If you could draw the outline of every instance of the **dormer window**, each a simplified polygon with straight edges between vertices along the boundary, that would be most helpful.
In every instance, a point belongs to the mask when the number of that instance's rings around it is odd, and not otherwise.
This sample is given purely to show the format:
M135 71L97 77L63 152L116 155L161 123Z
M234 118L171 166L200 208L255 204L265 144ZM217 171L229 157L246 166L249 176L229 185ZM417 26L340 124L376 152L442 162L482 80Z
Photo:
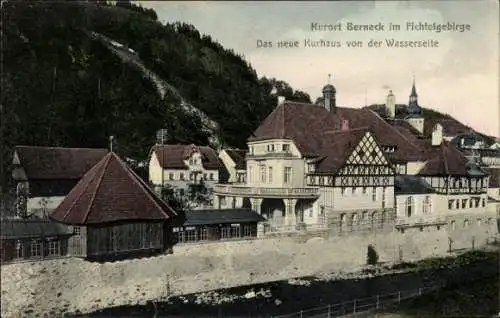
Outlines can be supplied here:
M290 150L290 145L288 144L283 144L282 147L282 151L285 152L289 152Z
M308 163L308 171L311 173L315 172L315 165L314 163L310 163L309 165Z

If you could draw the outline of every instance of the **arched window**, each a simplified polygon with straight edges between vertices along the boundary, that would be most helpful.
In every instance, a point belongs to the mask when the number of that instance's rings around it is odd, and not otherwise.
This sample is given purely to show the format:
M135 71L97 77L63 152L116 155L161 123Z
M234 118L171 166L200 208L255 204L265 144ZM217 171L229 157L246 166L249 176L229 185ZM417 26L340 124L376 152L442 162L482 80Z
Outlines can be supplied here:
M467 228L469 226L469 222L466 218L466 220L464 220L464 228Z
M430 196L426 196L424 199L423 206L423 214L430 214L431 212L432 205L431 198Z
M414 202L413 197L409 196L408 198L407 196L405 207L405 213L406 217L411 217L414 207Z
M451 225L451 230L455 230L456 226L456 222L455 221L451 221L450 227Z

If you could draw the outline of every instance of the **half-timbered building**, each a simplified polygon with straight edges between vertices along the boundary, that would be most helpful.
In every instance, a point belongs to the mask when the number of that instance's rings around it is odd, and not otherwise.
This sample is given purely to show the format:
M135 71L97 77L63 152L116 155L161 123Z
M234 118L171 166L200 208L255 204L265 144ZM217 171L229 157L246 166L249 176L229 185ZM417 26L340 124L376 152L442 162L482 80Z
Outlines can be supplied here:
M161 253L170 249L174 243L172 229L179 221L182 225L183 219L163 201L157 197L147 184L139 177L113 152L110 152L87 172L50 216L51 220L74 227L74 233L69 242L69 250L72 255L89 259L106 260L153 253Z
M453 124L446 128L447 121L424 121L414 82L408 105L404 105L404 113L398 108L393 94L389 93L383 114L367 107L361 109L336 106L336 89L330 83L323 88L323 96L318 104L308 104L287 101L279 97L277 106L248 139L248 152L246 156L246 168L247 178L245 184L219 184L214 187L216 207L252 207L267 219L263 233L271 231L293 231L317 228L325 228L338 233L356 230L382 230L396 227L402 229L424 225L437 229L450 228L457 211L448 209L449 202L453 202L455 209L458 201L461 220L470 214L488 219L485 204L487 198L488 174L476 164L470 162L466 156L447 140L465 131L463 125Z
M108 149L74 148L48 147L29 146L17 146L14 151L13 162L13 179L16 183L17 198L26 202L19 202L19 213L33 214L39 217L45 217L53 211L87 171L106 155Z

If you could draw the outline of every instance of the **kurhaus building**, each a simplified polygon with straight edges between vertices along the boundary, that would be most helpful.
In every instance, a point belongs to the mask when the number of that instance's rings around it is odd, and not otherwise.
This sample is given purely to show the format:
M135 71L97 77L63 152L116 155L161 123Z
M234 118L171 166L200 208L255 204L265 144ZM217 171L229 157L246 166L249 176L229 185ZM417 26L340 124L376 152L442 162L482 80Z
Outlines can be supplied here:
M446 127L448 120L425 122L419 102L414 81L408 105L396 104L396 97L390 92L384 105L360 108L339 107L336 102L336 90L330 83L323 88L323 96L317 104L290 102L279 96L277 106L248 139L248 152L246 156L246 181L239 183L217 184L214 188L216 207L252 207L266 218L264 233L323 229L336 233L359 230L398 229L403 232L409 229L426 230L456 229L460 222L462 229L483 224L485 236L499 232L491 223L492 214L487 207L489 175L485 170L472 162L449 141L466 130L456 124Z

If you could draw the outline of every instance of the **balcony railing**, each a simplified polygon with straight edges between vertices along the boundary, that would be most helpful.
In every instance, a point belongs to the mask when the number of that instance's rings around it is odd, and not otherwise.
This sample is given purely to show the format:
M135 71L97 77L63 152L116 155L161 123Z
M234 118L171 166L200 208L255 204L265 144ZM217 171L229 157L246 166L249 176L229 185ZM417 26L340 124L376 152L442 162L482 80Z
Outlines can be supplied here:
M214 186L213 191L216 194L239 196L267 197L275 197L279 198L286 197L314 198L319 196L319 188L312 187L300 188L286 188L264 187L254 187L238 185L232 185L218 184Z
M409 227L414 226L433 225L437 225L446 224L446 218L442 216L426 216L424 217L417 216L413 217L397 217L395 224L396 222L396 227Z

